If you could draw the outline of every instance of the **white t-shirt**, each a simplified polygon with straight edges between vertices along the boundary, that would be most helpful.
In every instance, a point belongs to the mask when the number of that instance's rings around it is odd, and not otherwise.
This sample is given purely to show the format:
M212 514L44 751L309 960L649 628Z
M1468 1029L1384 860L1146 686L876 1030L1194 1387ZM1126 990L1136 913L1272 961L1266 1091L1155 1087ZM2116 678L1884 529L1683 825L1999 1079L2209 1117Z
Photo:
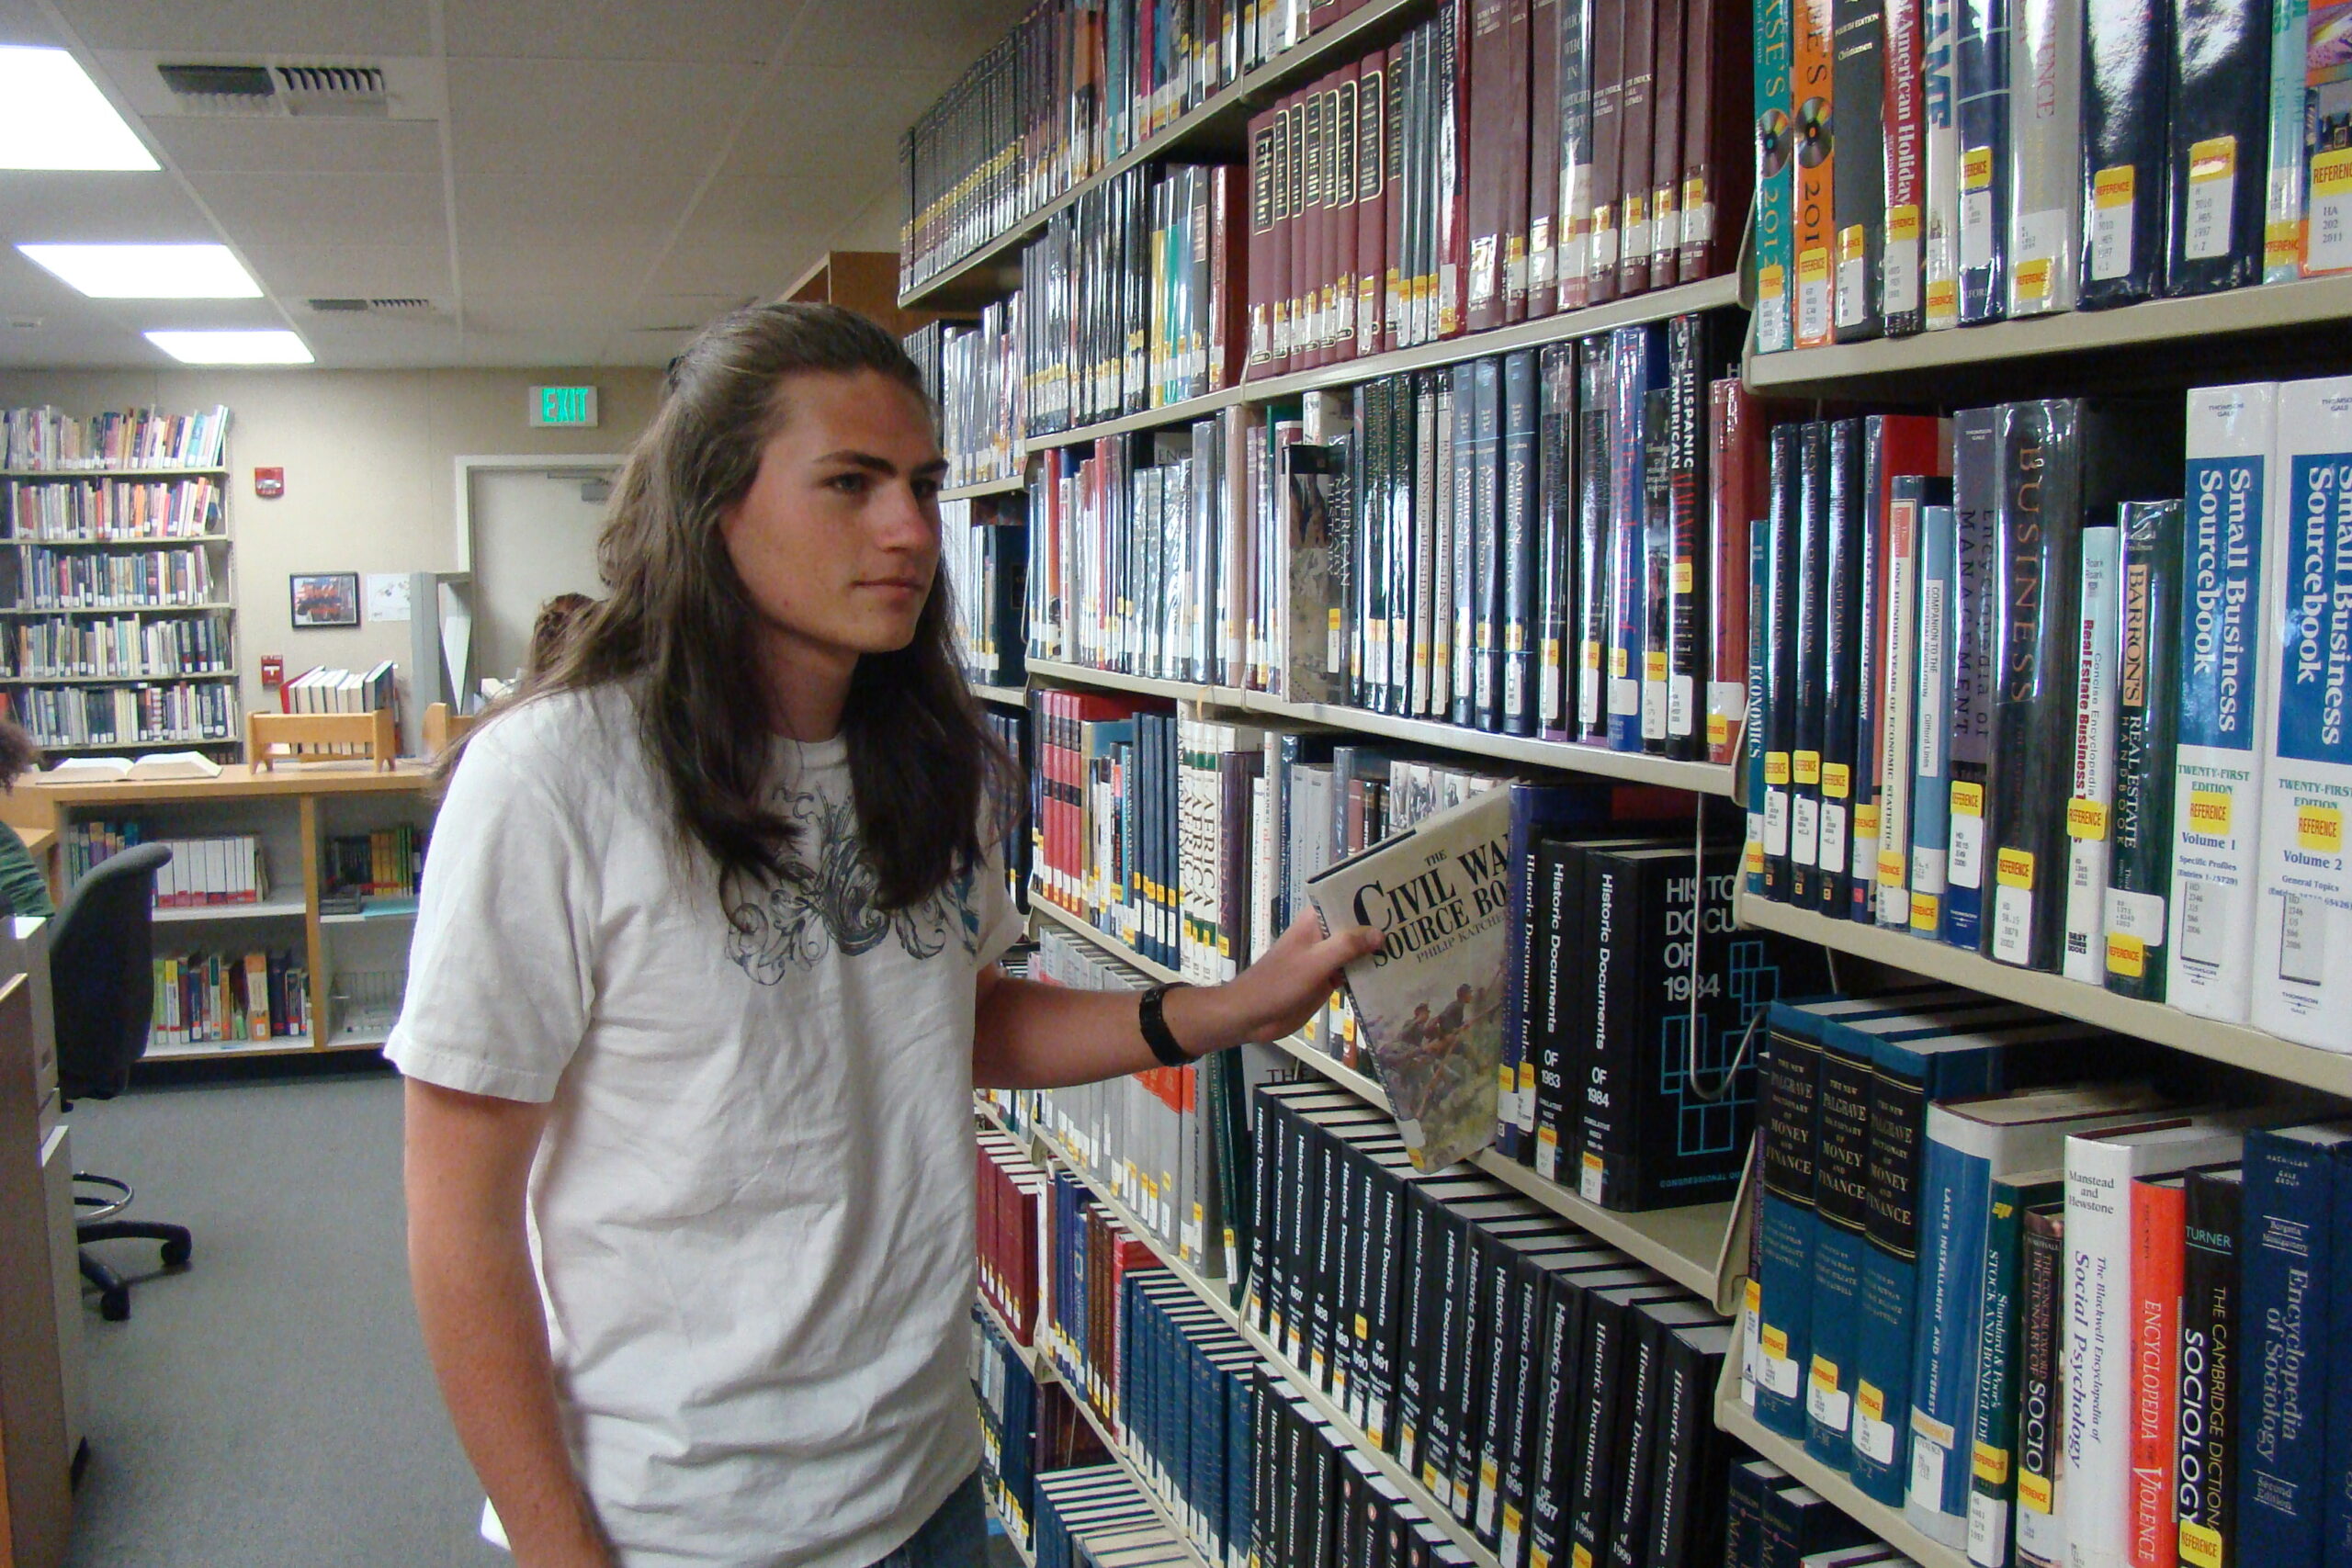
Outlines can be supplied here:
M458 1090L554 1105L530 1178L530 1230L570 1439L587 1493L627 1568L863 1568L901 1545L979 1461L978 1428L966 1371L974 1262L970 1074L976 978L1019 931L1001 877L981 869L909 912L877 911L859 843L843 742L778 743L772 802L801 832L794 855L812 874L721 910L707 858L680 850L621 688L538 699L485 727L470 742L432 836L404 1009L386 1053L406 1075Z

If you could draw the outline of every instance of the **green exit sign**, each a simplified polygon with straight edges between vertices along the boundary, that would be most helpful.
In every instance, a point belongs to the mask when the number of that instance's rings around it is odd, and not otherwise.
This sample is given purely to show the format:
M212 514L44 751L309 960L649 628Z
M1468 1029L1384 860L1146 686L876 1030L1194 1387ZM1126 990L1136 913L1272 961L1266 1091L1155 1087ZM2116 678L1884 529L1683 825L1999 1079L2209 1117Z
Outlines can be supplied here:
M593 386L544 386L531 388L527 423L533 427L595 427L598 423L597 389Z

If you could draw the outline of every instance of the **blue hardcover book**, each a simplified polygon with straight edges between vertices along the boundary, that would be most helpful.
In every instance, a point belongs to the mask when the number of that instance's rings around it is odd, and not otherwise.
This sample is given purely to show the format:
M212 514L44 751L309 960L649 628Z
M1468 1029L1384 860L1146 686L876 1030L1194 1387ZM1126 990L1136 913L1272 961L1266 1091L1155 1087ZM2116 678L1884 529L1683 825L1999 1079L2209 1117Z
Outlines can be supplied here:
M1933 938L1939 929L1945 898L1950 795L1951 713L1957 594L1956 567L1957 512L1951 505L1928 505L1922 510L1912 774L1909 924L1914 934Z
M1957 0L1955 21L1960 215L1959 232L1960 321L1964 325L1997 320L2006 313L2006 218L2008 203L2009 29L2009 0Z
M1996 467L1996 410L1961 410L1954 417L1955 600L1948 751L1946 894L1939 935L1945 942L1973 952L1979 950L1985 871L1984 818L1991 758L1993 584L1998 533Z
M2352 1153L2352 1128L2338 1124L2254 1131L2246 1138L2244 1160L2243 1323L2249 1338L2240 1363L2245 1370L2235 1560L2265 1568L2316 1568L2343 1559L2324 1550L2328 1516L2330 1371L2342 1353L2329 1320L2331 1296L2338 1296L2332 1259L2339 1199L2338 1166Z
M1656 324L1619 327L1610 336L1614 376L1611 430L1615 446L1611 456L1610 558L1611 565L1610 629L1603 676L1609 745L1614 750L1642 752L1642 687L1649 638L1645 443L1646 394L1663 384L1665 368L1663 329Z
M1227 1413L1225 1510L1227 1526L1228 1562L1245 1562L1250 1555L1253 1481L1256 1472L1253 1424L1254 1401L1249 1364L1257 1359L1253 1356L1230 1369L1226 1405Z

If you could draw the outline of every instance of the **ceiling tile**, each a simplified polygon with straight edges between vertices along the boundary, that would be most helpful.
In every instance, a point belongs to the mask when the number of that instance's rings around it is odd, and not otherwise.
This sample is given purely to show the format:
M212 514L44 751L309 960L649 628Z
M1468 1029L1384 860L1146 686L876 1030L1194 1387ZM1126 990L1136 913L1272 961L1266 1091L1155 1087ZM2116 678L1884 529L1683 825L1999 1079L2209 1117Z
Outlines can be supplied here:
M479 175L568 174L621 185L682 183L690 189L718 147L756 72L748 66L497 60L451 61L448 85L456 171L461 180Z
M41 242L219 242L221 236L170 174L12 172L0 176L0 240L10 243Z
M681 243L754 243L775 250L821 247L826 238L871 197L872 190L820 176L794 179L735 179L714 183L699 201Z
M241 244L414 244L437 243L446 233L442 184L438 176L406 175L222 174L191 175L190 183Z
M768 298L782 290L813 254L813 247L804 244L718 243L681 241L646 283L650 292L678 295L735 293Z
M656 254L653 243L624 240L602 243L514 248L460 243L460 277L469 303L478 296L536 294L552 296L575 294L593 299L627 299L635 291Z
M21 46L54 45L60 41L55 29L33 0L0 0L0 44Z
M800 0L673 0L658 6L622 0L576 0L566 6L526 6L513 0L449 0L445 26L449 57L764 63L792 17L802 8Z
M99 49L179 50L200 59L233 54L430 54L430 10L427 0L57 0L59 11L87 44Z
M431 245L293 245L249 246L245 257L267 288L290 302L315 297L424 297L446 303L450 294L449 257L446 247Z
M793 42L792 63L871 67L887 60L892 66L942 72L933 96L967 63L1005 35L1030 7L1031 0L817 0Z
M899 141L902 132L937 97L941 84L933 73L884 69L792 69L779 72L747 119L722 177L791 178L824 174L855 184L897 178Z
M542 243L560 244L627 238L657 244L672 229L692 188L683 182L649 189L582 175L557 174L542 175L481 175L460 178L456 191L458 229L468 243L503 248Z
M260 119L173 118L155 116L146 120L149 136L181 170L192 173L439 173L440 130L432 123L290 118Z

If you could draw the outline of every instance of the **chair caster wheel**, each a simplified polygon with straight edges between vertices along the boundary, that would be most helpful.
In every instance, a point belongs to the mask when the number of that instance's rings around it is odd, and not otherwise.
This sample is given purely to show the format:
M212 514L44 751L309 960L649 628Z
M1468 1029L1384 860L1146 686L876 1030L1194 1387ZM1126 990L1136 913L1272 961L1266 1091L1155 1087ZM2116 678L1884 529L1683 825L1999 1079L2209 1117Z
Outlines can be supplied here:
M100 1307L102 1318L110 1322L127 1321L130 1315L130 1299L128 1286L103 1291L100 1294Z
M185 1267L189 1263L192 1250L192 1242L175 1239L161 1243L161 1261L164 1267L169 1269Z

